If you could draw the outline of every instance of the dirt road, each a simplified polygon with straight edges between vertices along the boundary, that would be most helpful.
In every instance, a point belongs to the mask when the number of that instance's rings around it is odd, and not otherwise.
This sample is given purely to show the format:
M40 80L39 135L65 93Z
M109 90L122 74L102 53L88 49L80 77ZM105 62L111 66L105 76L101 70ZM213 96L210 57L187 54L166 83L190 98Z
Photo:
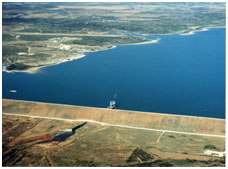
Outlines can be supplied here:
M162 132L180 134L195 135L199 136L216 137L220 137L225 138L225 136L223 135L203 134L201 133L181 132L183 131L164 130L148 128L138 127L122 125L106 123L101 122L93 120L87 119L70 119L60 118L50 117L40 116L26 115L20 114L8 113L2 112L2 114L7 115L16 116L32 118L46 119L55 120L65 121L72 122L85 122L96 123L102 125L110 126L114 127L127 128L131 129L146 130L158 132Z

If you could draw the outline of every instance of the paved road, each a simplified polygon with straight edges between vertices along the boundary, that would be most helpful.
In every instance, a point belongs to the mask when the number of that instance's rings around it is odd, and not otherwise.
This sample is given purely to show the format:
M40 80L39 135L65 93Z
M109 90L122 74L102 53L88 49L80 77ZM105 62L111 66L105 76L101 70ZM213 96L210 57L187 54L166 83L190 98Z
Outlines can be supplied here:
M20 35L39 35L39 36L43 35L48 36L48 35L53 36L89 36L104 37L122 37L127 35L121 35L105 34L100 33L88 34L80 34L64 33L42 33L26 32L5 32L8 33Z
M195 135L200 136L217 137L225 138L225 136L223 135L215 135L209 134L195 133L187 132L177 131L169 130L155 129L149 128L137 127L122 125L106 123L93 120L85 119L71 119L57 118L53 117L37 116L29 115L19 114L7 113L3 112L1 113L5 115L18 116L32 118L44 119L55 120L65 121L72 122L87 122L96 123L102 125L110 126L115 127L125 128L132 129L145 130L149 131L162 132L178 134Z

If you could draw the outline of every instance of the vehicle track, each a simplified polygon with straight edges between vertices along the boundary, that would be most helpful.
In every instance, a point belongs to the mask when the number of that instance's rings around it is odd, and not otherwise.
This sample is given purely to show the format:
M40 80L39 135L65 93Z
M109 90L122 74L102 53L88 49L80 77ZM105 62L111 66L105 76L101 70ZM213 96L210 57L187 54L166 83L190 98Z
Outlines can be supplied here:
M40 116L28 115L20 114L8 113L2 112L2 114L7 115L16 116L32 118L47 119L52 120L56 120L72 122L87 122L94 123L102 125L110 126L115 127L125 128L132 129L145 130L149 131L162 132L178 134L195 135L200 136L217 137L225 138L227 136L221 135L206 134L200 133L196 133L186 132L170 130L155 129L149 128L138 127L122 125L106 123L93 120L85 119L68 119L60 118L50 117Z

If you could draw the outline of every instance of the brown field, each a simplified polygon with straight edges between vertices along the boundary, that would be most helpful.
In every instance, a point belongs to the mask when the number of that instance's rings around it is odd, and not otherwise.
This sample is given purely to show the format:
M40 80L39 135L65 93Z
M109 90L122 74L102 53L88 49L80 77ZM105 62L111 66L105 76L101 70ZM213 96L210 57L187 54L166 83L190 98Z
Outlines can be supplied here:
M143 130L124 128L102 125L89 122L77 129L75 134L62 141L57 141L53 139L61 131L65 129L70 129L83 123L81 122L73 122L56 120L33 118L14 116L3 114L5 113L51 117L69 119L85 119L114 124L157 129L161 129L190 132L210 134L225 135L225 120L219 119L184 116L180 116L164 114L102 109L76 106L61 105L41 103L7 100L3 99L2 106L3 116L3 166L134 166L138 165L143 166L166 166L170 165L175 166L225 166L225 161L221 158L203 155L205 145L214 145L218 151L225 151L225 137L215 137L173 133L162 132ZM139 156L134 160L130 162L128 161L130 157L137 148L143 150L145 154L150 154L151 159L144 159Z

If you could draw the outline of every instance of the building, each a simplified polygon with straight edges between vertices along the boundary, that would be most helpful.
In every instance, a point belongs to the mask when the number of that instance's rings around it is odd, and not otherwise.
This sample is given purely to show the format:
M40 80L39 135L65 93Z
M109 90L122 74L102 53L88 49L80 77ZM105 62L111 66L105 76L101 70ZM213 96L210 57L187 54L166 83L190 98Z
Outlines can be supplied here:
M116 105L115 107L116 104L114 100L110 101L109 109L110 108L111 109L115 109Z

